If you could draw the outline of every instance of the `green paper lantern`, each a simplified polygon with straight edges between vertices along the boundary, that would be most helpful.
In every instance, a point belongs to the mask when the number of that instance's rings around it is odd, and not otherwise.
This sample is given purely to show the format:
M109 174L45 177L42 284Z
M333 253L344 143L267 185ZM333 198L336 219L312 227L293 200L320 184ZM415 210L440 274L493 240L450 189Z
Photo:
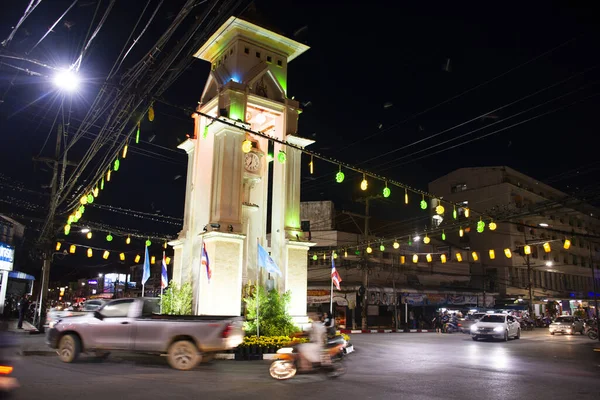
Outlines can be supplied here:
M356 250L355 253L355 255L360 256L361 254L360 250Z
M446 240L446 236L445 233L442 233L441 237L444 242Z
M140 136L140 126L138 122L138 125L136 133L135 143L138 144L139 144Z
M85 206L81 205L78 210L81 215L83 215L85 211Z
M383 190L383 196L384 198L388 198L391 194L391 190L386 186Z
M109 233L106 237L106 239L109 243L110 242L113 240L113 236Z
M336 174L335 178L337 183L341 183L343 182L345 178L345 174L341 171L340 171Z
M385 246L382 244L381 244L379 249L381 250L379 251L383 251L381 252L385 251Z
M453 211L453 218L456 219L457 219L457 211L455 208Z
M145 243L146 247L150 247L151 246L151 242L148 238Z
M74 221L74 217L75 216L71 215L68 217L68 221L67 222L69 225L73 223Z
M427 208L427 202L424 200L423 199L420 203L420 207L422 210L426 210Z
M286 153L284 151L280 150L277 157L278 161L282 164L284 164L286 161Z
M484 231L485 227L485 221L484 223L481 219L477 224L477 231L478 233L482 233Z
M120 166L120 160L118 159L117 158L114 162L113 170L115 171L119 171L118 170Z
M87 199L88 204L89 204L93 203L94 199L94 198L93 194L88 194Z
M274 154L268 153L267 156L267 160L268 162L272 162L274 158L273 155Z
M68 225L65 225L64 229L64 233L65 235L69 235L71 227L70 224L66 224Z
M100 185L100 190L103 190L104 188L104 176L101 180Z
M315 253L312 258L315 262L318 258L318 257Z

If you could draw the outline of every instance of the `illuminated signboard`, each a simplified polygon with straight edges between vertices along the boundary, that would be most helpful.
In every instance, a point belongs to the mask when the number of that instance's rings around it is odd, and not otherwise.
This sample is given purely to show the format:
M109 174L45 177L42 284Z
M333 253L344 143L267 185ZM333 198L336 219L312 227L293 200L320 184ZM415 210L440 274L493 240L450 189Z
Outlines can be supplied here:
M88 284L91 285L97 285L98 283L98 281L96 280L88 280Z
M14 254L14 248L7 244L0 242L0 270L11 271L13 270Z
M105 274L104 276L104 280L103 293L114 293L115 289L115 284L118 278L118 274L110 273L112 274Z

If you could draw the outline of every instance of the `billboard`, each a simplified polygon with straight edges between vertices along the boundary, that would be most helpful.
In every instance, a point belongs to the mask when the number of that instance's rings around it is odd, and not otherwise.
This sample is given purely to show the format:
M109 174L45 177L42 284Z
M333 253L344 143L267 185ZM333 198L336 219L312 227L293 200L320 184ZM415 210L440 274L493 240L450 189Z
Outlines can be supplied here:
M4 243L0 242L0 270L11 271L13 270L14 256L14 247Z
M104 280L103 293L114 293L115 291L115 284L117 280L119 277L119 275L115 273L110 273L112 274L105 274L104 276Z

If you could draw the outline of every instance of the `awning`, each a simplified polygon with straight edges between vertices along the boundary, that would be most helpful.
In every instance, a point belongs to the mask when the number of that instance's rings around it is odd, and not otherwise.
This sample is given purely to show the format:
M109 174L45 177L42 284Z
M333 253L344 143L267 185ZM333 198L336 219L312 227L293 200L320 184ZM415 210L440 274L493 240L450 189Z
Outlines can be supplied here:
M9 278L18 279L35 281L35 277L31 275L18 271L13 271L9 272Z

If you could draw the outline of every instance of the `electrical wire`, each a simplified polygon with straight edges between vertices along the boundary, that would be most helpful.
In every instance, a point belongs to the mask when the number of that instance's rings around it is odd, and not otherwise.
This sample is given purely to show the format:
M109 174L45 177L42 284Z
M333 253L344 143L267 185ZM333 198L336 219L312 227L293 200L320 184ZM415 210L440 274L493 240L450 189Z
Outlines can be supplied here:
M31 0L25 11L23 15L15 26L12 30L8 37L2 43L2 47L8 47L14 36L19 28L22 24L29 16L41 2L43 0Z

